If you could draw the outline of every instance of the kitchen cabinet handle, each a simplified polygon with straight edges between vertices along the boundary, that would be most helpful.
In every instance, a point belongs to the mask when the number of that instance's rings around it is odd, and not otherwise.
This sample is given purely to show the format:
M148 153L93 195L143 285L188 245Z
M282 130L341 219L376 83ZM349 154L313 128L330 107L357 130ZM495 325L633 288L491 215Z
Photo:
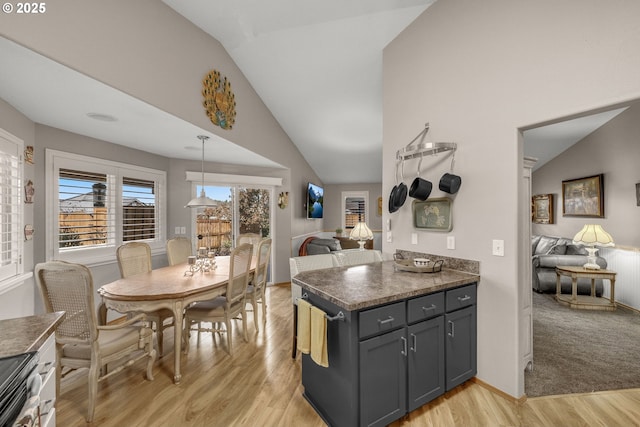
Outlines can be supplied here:
M450 332L448 332L448 336L451 336L449 337L454 338L455 332L455 326L454 322L450 321L448 321L448 322L450 326Z
M412 333L412 334L409 335L412 337L412 347L410 347L410 350L414 352L414 353L417 352L417 339L416 335Z
M466 295L463 297L458 297L459 302L463 302L468 300L472 298L470 297L472 296Z
M407 341L405 337L400 337L403 343L403 350L402 348L401 353L403 356L407 356L408 352L407 351Z
M433 304L429 307L424 307L423 305L422 310L425 312L429 311L434 310L436 309L436 305L434 304Z
M381 326L388 323L392 323L395 319L391 316L389 316L388 319L382 320L378 319L378 322L380 326Z

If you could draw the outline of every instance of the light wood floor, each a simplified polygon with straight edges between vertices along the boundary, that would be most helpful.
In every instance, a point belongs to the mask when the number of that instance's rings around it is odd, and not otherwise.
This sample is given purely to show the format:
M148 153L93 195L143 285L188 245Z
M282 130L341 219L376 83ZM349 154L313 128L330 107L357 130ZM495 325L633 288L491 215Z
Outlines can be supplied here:
M151 382L144 380L144 366L141 362L100 384L97 404L93 426L168 426L325 426L323 422L302 396L300 359L292 360L290 355L291 335L291 305L289 285L281 285L268 288L268 311L266 329L261 326L259 334L255 334L252 315L249 314L249 343L245 343L240 334L241 321L234 330L234 356L227 355L224 337L212 340L210 334L203 334L201 344L197 348L195 337L191 338L189 354L182 358L183 381L178 385L172 384L172 328L165 335L165 356L157 362L154 370L155 380ZM532 398L523 403L518 403L474 382L468 382L396 422L391 426L530 426L640 426L640 389L587 394ZM57 406L57 426L85 426L87 383L80 380L72 384L63 383Z

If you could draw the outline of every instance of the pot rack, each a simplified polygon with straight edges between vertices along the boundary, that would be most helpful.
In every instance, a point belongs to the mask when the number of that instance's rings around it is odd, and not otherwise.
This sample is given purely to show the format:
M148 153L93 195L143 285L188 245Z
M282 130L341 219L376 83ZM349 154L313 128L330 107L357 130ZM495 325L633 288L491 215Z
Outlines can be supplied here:
M429 155L439 154L438 153L451 151L455 152L457 148L457 144L452 142L425 142L423 141L429 129L429 123L426 123L424 129L408 144L404 148L397 151L396 156L396 160L401 161L408 160ZM421 138L421 141L415 145L413 145L417 139Z

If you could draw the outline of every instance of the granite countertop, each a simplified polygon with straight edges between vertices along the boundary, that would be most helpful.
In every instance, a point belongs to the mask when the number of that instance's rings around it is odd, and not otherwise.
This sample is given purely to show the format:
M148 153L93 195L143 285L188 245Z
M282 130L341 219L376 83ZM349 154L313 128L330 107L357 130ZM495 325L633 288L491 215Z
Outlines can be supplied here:
M41 315L37 315L11 319L0 320L0 343L2 343L0 350L0 357L6 357L33 351L37 351L50 335L54 332L56 327L61 323L65 316L65 312L55 312Z
M348 311L358 310L399 300L431 293L480 281L480 275L476 274L444 268L440 273L421 273L401 271L396 271L394 261L379 262L347 267L338 267L300 272L291 280L296 284L301 286L303 290L319 296Z

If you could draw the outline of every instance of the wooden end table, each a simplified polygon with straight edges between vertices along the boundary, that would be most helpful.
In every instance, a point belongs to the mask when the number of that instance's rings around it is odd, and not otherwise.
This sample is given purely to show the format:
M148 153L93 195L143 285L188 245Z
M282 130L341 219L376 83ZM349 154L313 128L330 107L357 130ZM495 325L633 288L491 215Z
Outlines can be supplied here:
M560 303L576 309L599 310L612 311L616 310L615 295L615 280L616 272L603 269L587 269L583 267L564 266L555 268L557 277L556 284L556 300ZM609 299L598 297L595 294L595 279L608 279L610 283L610 295ZM584 278L591 279L591 295L577 295L577 282L579 278ZM572 283L572 291L571 295L561 293L561 276L566 276L571 277Z

